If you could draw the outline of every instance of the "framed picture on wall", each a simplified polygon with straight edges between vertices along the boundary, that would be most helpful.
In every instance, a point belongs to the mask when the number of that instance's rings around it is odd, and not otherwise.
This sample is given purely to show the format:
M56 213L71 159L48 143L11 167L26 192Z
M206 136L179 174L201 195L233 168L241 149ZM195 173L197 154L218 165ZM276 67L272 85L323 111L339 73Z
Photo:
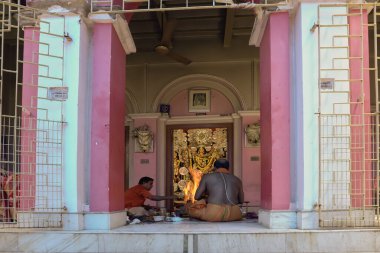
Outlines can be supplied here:
M189 90L189 112L210 112L210 90L206 89L193 89Z

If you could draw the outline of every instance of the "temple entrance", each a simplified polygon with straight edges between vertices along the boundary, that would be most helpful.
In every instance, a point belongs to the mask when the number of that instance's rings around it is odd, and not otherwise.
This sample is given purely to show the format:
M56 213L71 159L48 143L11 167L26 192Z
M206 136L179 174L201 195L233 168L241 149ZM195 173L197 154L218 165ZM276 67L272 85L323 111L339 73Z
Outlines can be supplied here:
M176 201L166 204L172 211L190 201L194 202L194 197L196 190L203 175L211 172L216 159L221 158L228 158L232 163L232 138L233 124L206 124L208 125L178 126L167 126L167 149L168 151L166 167L166 194L176 196Z

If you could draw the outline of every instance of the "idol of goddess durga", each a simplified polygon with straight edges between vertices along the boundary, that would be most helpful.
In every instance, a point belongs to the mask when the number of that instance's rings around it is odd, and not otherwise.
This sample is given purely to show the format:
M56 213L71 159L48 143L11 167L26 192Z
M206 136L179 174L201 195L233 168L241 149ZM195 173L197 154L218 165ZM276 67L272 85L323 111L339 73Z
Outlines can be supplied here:
M200 170L203 174L208 173L211 171L214 163L217 158L217 153L212 150L211 155L207 155L206 153L206 149L205 148L201 146L198 151L199 152L195 152L195 149L192 149L193 152L190 152L191 157L190 158L190 167L194 169Z

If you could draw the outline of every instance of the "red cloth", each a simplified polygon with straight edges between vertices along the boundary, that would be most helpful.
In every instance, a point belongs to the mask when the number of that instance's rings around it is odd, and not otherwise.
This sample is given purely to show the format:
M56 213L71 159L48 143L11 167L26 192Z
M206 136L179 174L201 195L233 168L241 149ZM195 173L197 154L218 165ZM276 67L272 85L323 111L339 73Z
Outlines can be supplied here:
M15 190L17 191L19 190L18 181L13 174L5 172L0 172L0 222L10 222L16 219L15 207L19 207L19 204L18 200L15 204L15 200L14 195L16 194ZM14 187L15 183L17 185ZM19 192L16 193L19 195Z
M152 195L150 192L141 185L137 185L129 189L125 192L125 208L129 208L143 206L146 199Z

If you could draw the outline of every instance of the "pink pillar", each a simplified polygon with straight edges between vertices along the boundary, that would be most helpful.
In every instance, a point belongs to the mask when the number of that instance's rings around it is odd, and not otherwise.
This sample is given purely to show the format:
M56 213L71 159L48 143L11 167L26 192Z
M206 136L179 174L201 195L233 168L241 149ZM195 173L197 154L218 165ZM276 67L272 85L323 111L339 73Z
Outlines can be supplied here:
M23 108L21 118L21 158L19 182L20 182L18 196L20 200L19 206L19 210L23 211L27 211L34 207L36 186L36 137L37 115L38 74L39 30L38 28L32 27L24 27L24 45L23 58L24 62L23 66L22 93L22 106Z
M98 212L100 211L107 212L115 211L124 209L124 200L123 196L124 188L124 155L125 151L124 138L125 92L125 86L126 82L125 75L126 55L115 31L112 24L102 24L96 23L93 28L93 78L91 140L91 161L90 210Z
M350 80L350 97L351 105L350 109L351 117L351 180L351 204L354 208L372 204L372 191L373 183L371 162L372 146L371 125L371 119L369 115L370 111L370 92L369 63L368 32L367 23L368 25L368 18L366 9L360 16L360 10L354 9L349 12L358 15L349 16L349 31L350 37L349 41L350 47ZM362 96L363 93L367 96Z
M265 209L274 210L288 210L290 202L290 82L289 78L290 70L289 66L290 62L289 47L289 20L288 13L284 12L279 12L270 15L260 48L260 96L261 140L261 207Z

